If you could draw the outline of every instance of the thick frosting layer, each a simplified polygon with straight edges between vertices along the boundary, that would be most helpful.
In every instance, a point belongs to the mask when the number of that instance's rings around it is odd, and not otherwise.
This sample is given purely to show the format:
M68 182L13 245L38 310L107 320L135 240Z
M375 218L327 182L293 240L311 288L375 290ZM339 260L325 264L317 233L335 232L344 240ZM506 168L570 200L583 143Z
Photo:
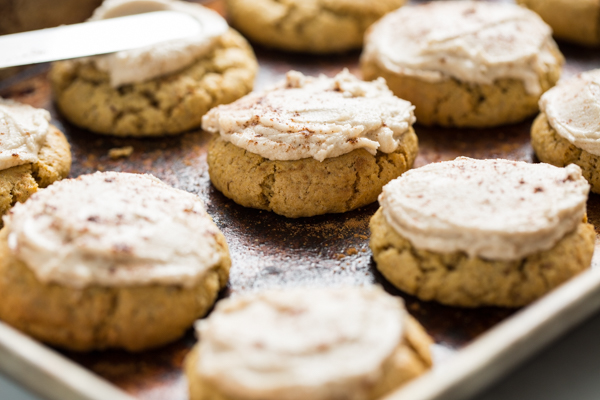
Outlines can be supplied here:
M396 150L403 134L407 132L415 121L414 108L410 103L394 96L382 78L372 82L363 82L345 70L332 79L322 75L318 78L308 77L296 71L289 72L285 81L271 89L260 93L253 93L233 103L214 108L203 117L203 129L213 133L219 133L223 139L249 151L271 160L295 160L312 157L319 161L351 152L362 147L374 155L379 151L390 154Z
M422 5L403 7L394 12L388 14L373 26L367 36L363 58L376 62L389 71L417 77L432 82L437 82L452 77L464 82L490 84L501 78L511 78L522 80L528 93L535 95L542 94L539 76L548 70L549 66L562 63L562 59L556 60L556 45L551 36L551 29L534 12L512 4L463 1L438 1Z
M218 37L225 33L228 29L227 23L218 13L197 4L192 4L176 0L105 0L101 6L96 10L90 20L98 20L143 13L158 11L176 11L186 13L196 18L202 27L201 35L185 39L169 41L155 46L118 52L111 54L87 58L83 60L92 60L97 68L108 73L110 77L110 82L113 87L134 83L143 82L182 69L209 52L213 47Z
M540 100L540 110L546 114L549 123L556 132L577 147L600 157L600 69L579 74L572 78L563 81L559 81L558 85L545 93Z
M28 163L34 163L38 161L38 154L40 149L45 142L49 127L50 115L46 110L36 108L10 100L0 98L0 170L7 169L16 166Z
M259 399L263 400L302 399L320 400L365 398L365 382L372 382L380 378L382 364L391 357L403 338L405 312L401 299L390 296L378 287L314 289L299 288L282 291L269 291L227 299L219 302L210 317L197 323L199 337L200 355L197 370L202 377L210 382L229 398Z
M5 228L9 231L8 244L13 254L27 265L42 282L56 282L67 286L79 288L90 285L117 286L143 285L157 282L190 286L196 284L206 271L220 262L215 238L219 231L205 211L200 199L193 194L172 188L150 175L144 175L112 172L98 173L61 181L35 194L25 203L16 205L5 219Z
M398 233L409 240L416 248L445 253L463 251L470 255L495 260L517 260L534 253L552 248L566 234L575 229L585 215L589 185L582 175L579 167L575 165L560 168L545 164L534 164L504 160L476 160L462 157L452 161L436 163L409 171L385 186L379 200L386 220Z

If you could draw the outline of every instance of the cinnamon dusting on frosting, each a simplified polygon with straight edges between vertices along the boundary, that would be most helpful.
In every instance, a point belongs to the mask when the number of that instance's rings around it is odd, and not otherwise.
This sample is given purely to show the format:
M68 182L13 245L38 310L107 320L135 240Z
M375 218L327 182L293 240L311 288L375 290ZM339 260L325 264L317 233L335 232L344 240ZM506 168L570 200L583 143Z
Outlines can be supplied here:
M585 215L589 186L578 166L572 164L563 169L546 164L534 164L505 160L477 160L461 157L451 161L431 164L407 172L384 187L379 199L386 220L398 233L409 240L416 248L445 253L461 251L470 255L495 260L517 260L534 253L552 248L566 234L574 230Z
M551 29L534 12L512 4L465 1L439 1L421 5L403 7L385 16L372 27L366 37L363 58L373 60L389 71L417 77L432 82L439 82L450 78L482 84L492 84L496 79L509 78L521 80L529 94L541 95L540 76L549 70L550 66L563 61L556 60L557 48L551 36Z
M366 398L365 392L370 389L365 380L378 380L385 361L391 357L403 340L405 311L401 299L388 295L380 287L312 289L302 288L269 291L226 299L218 303L210 317L197 323L200 356L196 372L230 398L253 398L265 400L278 400L284 398L323 400L335 398Z
M4 219L10 251L28 266L41 282L53 282L72 287L81 288L92 285L111 286L130 286L159 283L193 286L211 268L221 261L215 237L220 233L207 214L199 198L193 194L172 188L150 175L104 172L58 182L32 196L26 203L16 205Z
M296 71L289 72L285 81L271 89L260 93L253 93L233 103L216 107L203 117L203 129L216 134L237 146L271 160L295 160L312 157L319 161L348 153L356 149L363 148L374 155L379 151L390 154L396 150L403 134L407 132L415 121L412 104L394 96L381 78L372 82L363 82L345 70L333 78L322 76L317 78L307 77Z

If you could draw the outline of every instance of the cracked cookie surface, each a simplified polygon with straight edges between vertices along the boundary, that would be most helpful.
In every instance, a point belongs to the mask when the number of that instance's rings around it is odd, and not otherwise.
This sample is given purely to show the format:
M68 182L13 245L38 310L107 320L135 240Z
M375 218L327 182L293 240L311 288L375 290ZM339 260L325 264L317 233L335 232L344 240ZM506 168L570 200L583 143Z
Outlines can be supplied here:
M328 158L321 162L311 158L289 161L273 161L252 153L223 140L218 136L211 141L208 153L209 176L214 186L226 196L242 206L266 210L292 218L305 217L330 213L342 213L374 202L385 184L411 168L418 152L418 139L411 127L402 137L401 143L395 152L388 154L379 152L374 156L362 148L337 157Z
M594 250L595 234L594 227L586 222L580 223L575 230L565 236L550 250L538 252L516 261L496 261L475 257L469 257L463 251L444 254L415 248L408 240L397 233L387 222L380 208L372 218L370 224L371 233L370 246L379 271L393 284L400 289L425 301L433 300L447 305L467 307L489 306L520 307L530 303L577 274L589 267Z
M7 229L3 229L0 236L0 319L35 338L53 345L78 351L112 348L121 348L131 351L138 351L163 345L180 337L196 319L204 315L212 306L220 289L226 285L230 261L224 236L217 237L222 262L212 268L192 287L153 284L140 286L118 287L89 286L83 289L76 289L53 283L42 283L25 263L16 258L9 249L7 239Z
M23 202L27 199L40 188L46 187L56 181L67 177L70 171L71 163L71 156L70 147L63 133L51 125L45 143L40 149L37 162L16 166L0 171L0 216L6 214L10 208L18 202Z
M516 0L517 3L523 5L539 14L546 23L552 27L554 35L559 38L573 42L590 46L596 46L600 45L600 2L597 0Z
M148 81L115 88L111 87L108 75L94 67L91 63L65 61L55 63L50 73L50 77L56 101L61 112L74 124L98 133L109 134L120 136L157 136L175 134L200 126L202 117L208 110L220 104L230 103L251 91L257 68L256 59L251 48L244 38L235 31L231 30L220 38L212 51L207 55L181 71Z
M316 53L341 52L362 47L364 33L371 24L387 13L404 5L407 0L383 0L375 1L353 0L227 0L227 11L233 25L251 40L263 45L289 51Z
M558 134L549 123L546 114L542 112L535 120L531 129L531 143L536 155L540 161L560 167L566 166L570 164L576 164L582 169L582 173L585 178L590 184L592 193L600 193L600 157L592 154L571 144L568 140Z

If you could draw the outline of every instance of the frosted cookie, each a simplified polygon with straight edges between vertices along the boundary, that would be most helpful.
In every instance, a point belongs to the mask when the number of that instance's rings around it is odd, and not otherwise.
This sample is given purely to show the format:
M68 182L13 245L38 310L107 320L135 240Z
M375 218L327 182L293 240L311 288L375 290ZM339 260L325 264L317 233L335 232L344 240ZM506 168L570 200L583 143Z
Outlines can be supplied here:
M404 7L387 15L370 28L365 39L365 49L361 57L361 68L365 79L384 77L392 91L398 96L412 102L416 108L415 113L419 122L426 125L469 127L488 127L518 122L537 112L540 95L555 84L559 77L564 60L551 36L551 29L533 12L513 4L463 1L439 1L426 4Z
M71 165L71 156L70 147L63 133L49 123L51 115L45 110L36 108L10 100L0 99L0 216L5 214L10 208L18 202L23 202L40 188L44 188L56 181L68 176Z
M371 400L377 399L426 371L431 365L430 346L432 342L419 323L406 312L400 298L390 296L377 286L360 288L316 289L300 288L246 295L220 301L207 319L197 322L199 341L185 361L185 370L188 380L191 400L256 400L329 400L340 399Z
M285 81L266 91L249 95L229 105L220 106L210 111L203 119L203 129L218 135L210 144L208 154L209 175L213 185L225 195L243 206L267 210L292 218L348 211L375 201L383 185L412 167L418 148L417 138L412 128L414 107L408 102L395 97L382 80L362 82L345 70L333 78L322 77L307 77L296 71L289 72Z
M54 63L50 76L56 101L62 113L74 124L98 133L126 136L153 136L175 134L200 126L202 116L214 106L231 102L251 91L257 68L257 63L252 50L246 41L236 32L228 28L227 22L215 12L199 5L176 0L107 0L95 12L90 20L97 20L138 13L166 10L184 12L196 18L202 26L202 33L196 37L172 41L146 48L119 52L112 54Z
M193 194L175 189L148 175L108 172L97 173L59 182L31 197L26 203L17 205L4 219L5 226L0 235L0 319L36 338L56 346L81 351L110 348L119 348L136 351L158 346L176 339L212 306L218 292L227 283L230 259L225 239L206 212L199 198Z
M544 94L540 101L540 114L534 122L531 131L531 142L537 156L541 161L561 167L572 163L580 166L584 176L591 185L591 190L596 193L600 193L600 69L580 74L572 78L560 81L558 85Z
M518 307L528 304L575 275L589 267L594 249L595 236L594 227L586 222L586 204L589 186L576 165L559 168L546 164L533 164L504 160L478 160L459 158L453 161L431 164L409 172L385 186L379 200L381 207L372 218L370 244L377 267L388 280L400 289L427 301L432 300L450 305L467 307L488 306Z
M226 0L228 15L234 27L251 40L262 45L288 51L315 53L330 53L346 51L362 47L364 33L370 25L387 13L405 4L407 0L381 0L375 1L353 0L289 0L284 2L276 0Z
M555 36L558 38L585 45L595 46L600 45L600 3L596 0L517 0L517 3L525 6L539 14L544 21L552 27Z

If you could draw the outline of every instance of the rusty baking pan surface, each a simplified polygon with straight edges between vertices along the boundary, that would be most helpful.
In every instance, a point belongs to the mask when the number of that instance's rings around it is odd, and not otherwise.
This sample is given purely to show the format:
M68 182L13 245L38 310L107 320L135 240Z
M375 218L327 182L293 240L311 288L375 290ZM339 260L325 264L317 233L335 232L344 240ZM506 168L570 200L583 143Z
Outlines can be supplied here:
M153 174L174 187L198 194L205 201L209 213L227 238L233 262L229 284L220 296L274 287L287 287L305 285L360 285L381 284L391 293L404 298L409 311L422 323L443 354L458 350L512 314L516 310L499 308L461 309L420 301L395 289L377 272L368 247L368 221L379 205L373 204L348 213L297 219L287 219L269 212L244 208L227 199L210 184L206 161L206 149L211 135L201 131L194 131L173 137L144 139L119 138L97 135L70 125L58 112L52 102L47 75L48 65L40 65L0 82L0 96L47 109L52 113L53 123L65 133L72 147L73 157L72 177L97 171L109 170ZM191 328L182 339L163 348L138 354L115 351L95 352L84 354L60 351L72 360L140 399L187 399L187 385L181 369L183 359L195 341ZM501 158L537 162L528 139L532 119L519 124L492 129L481 130L428 128L416 125L415 129L419 138L420 150L415 167L432 162L452 159L461 155L476 158ZM255 88L260 89L281 79L288 70L293 69L312 75L323 73L331 76L346 67L359 76L358 52L329 57L288 54L254 47L261 67ZM600 54L595 50L559 43L567 61L563 76L569 76L581 71L600 67ZM588 204L588 217L593 224L600 226L600 197L591 194ZM133 153L127 158L111 159L108 150L132 145ZM222 1L213 1L206 4L222 12Z

